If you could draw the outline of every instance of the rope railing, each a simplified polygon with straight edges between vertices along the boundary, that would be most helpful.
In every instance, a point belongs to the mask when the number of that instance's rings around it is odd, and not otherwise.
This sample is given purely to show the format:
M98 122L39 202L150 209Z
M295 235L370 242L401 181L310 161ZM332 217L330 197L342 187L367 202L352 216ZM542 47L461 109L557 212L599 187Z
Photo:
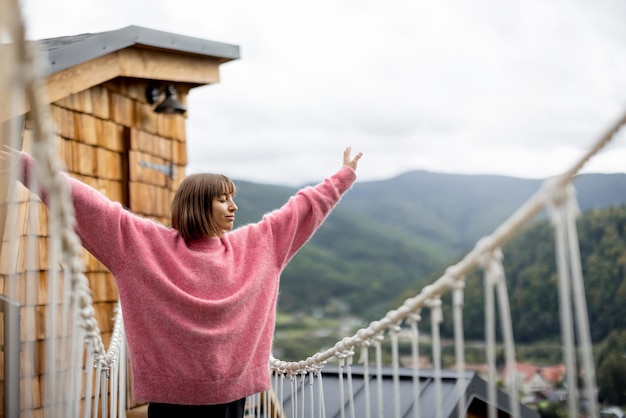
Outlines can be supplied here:
M74 231L75 219L67 182L63 177L64 167L54 149L56 131L50 114L37 51L34 44L26 41L24 21L18 0L3 0L1 4L0 34L5 42L10 39L10 47L4 50L1 85L6 113L2 115L11 118L14 110L29 109L29 121L33 134L32 154L38 162L36 170L37 184L29 185L37 190L40 184L46 192L48 200L48 238L47 263L49 267L47 278L48 306L45 329L46 336L45 355L46 372L42 380L42 406L46 416L78 417L81 403L83 362L83 354L86 347L88 361L103 358L105 354L104 346L96 317L88 281L85 275L80 241ZM11 145L19 135L16 129L11 129L0 142ZM19 179L17 167L11 167L9 186ZM17 204L10 201L12 192L8 192L8 206ZM18 245L20 240L15 240L5 245ZM29 257L33 257L30 250L37 247L30 245ZM86 365L88 372L92 367L90 363ZM86 403L92 402L90 393ZM61 272L54 266L63 266ZM32 398L33 394L29 392L25 394ZM15 125L13 118L9 123ZM57 312L57 306L63 307Z
M56 134L48 106L45 100L46 94L41 75L36 51L33 46L26 41L25 35L26 31L17 1L5 0L11 11L11 38L14 42L16 67L20 69L13 75L20 80L14 85L23 86L26 102L30 104L30 108L34 142L33 155L38 162L37 166L38 180L48 195L51 210L50 219L59 223L54 228L58 230L61 239L62 261L69 272L74 293L79 301L78 305L81 310L80 316L89 338L95 338L94 348L98 354L104 355L104 350L93 308L88 282L84 274L84 266L80 255L82 251L80 240L74 231L75 220L67 183L63 178L64 167L57 155L53 145Z

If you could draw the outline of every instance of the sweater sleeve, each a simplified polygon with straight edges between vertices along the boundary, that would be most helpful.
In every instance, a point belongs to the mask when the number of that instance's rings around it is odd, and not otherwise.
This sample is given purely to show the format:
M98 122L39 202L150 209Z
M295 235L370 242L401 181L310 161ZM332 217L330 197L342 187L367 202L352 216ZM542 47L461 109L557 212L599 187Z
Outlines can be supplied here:
M311 237L324 221L346 191L350 189L356 179L356 172L348 166L343 166L335 174L314 187L306 187L290 198L287 203L280 208L266 215L256 226L265 238L269 239L270 252L277 267L282 269L297 252Z
M139 231L141 223L151 222L141 218L122 207L120 203L112 201L95 189L67 175L62 173L69 185L76 223L75 230L81 241L83 246L114 274L124 267L126 260L131 258L135 242L143 236ZM24 184L28 184L29 179L34 173L36 162L28 153L21 153L21 159L24 167L23 178ZM48 205L48 199L44 191L40 195L44 204Z

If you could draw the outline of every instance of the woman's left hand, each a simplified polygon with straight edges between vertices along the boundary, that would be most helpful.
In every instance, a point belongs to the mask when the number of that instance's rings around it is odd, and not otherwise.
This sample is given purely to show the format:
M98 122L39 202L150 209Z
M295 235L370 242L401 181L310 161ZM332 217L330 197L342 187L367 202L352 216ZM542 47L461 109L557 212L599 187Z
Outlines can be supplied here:
M346 166L350 167L354 170L356 171L359 159L362 157L362 152L357 153L352 159L351 154L351 147L348 147L344 150L343 155L343 165Z

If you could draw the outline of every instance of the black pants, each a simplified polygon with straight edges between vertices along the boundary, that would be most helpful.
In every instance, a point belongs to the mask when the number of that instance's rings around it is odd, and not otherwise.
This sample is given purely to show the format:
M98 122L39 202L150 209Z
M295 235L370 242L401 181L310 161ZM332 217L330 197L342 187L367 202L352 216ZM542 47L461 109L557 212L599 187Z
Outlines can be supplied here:
M224 404L208 405L185 405L158 403L150 403L148 407L148 418L243 418L246 398L244 398L233 402Z

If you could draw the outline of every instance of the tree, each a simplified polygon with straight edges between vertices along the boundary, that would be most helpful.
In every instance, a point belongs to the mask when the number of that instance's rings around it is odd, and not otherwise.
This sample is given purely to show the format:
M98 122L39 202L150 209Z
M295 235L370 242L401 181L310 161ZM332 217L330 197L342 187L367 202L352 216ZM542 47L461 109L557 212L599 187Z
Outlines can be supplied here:
M599 391L599 398L600 402L618 405L626 405L626 331L614 331L606 339L598 350L597 361L597 383Z

